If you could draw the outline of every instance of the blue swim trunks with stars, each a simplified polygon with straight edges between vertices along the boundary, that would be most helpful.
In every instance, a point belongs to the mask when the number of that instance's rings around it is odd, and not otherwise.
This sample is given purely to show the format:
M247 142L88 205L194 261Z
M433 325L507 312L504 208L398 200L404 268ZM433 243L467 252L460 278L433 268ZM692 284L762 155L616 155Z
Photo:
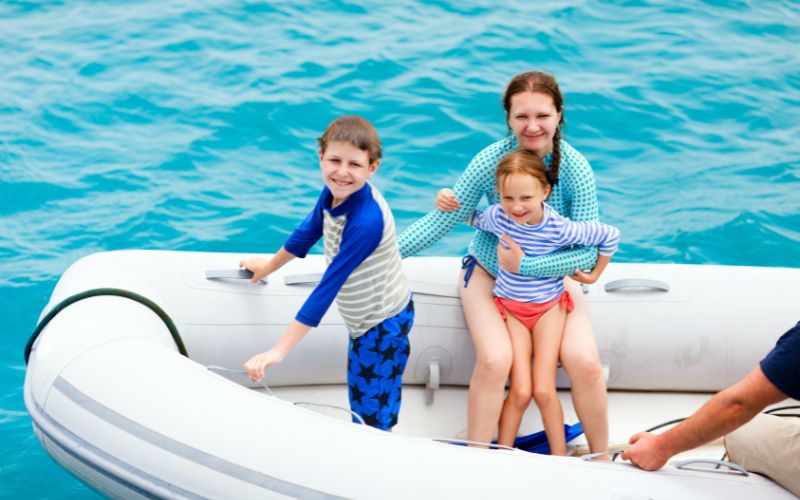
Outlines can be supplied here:
M402 312L385 320L357 338L351 339L348 357L348 375L349 397L351 410L361 416L367 425L384 430L390 429L397 423L401 400L402 376L409 357L410 349L408 334L413 324L414 316L414 307L413 300L409 300L408 304Z

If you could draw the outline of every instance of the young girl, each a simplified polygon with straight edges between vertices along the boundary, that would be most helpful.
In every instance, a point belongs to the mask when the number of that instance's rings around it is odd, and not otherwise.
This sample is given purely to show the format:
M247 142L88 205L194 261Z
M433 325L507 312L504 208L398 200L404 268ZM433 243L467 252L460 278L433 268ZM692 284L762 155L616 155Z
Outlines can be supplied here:
M523 415L529 404L532 395L540 411L552 455L564 455L566 451L562 410L555 386L556 368L567 314L573 307L570 295L564 289L563 278L538 278L510 272L501 267L498 272L494 292L494 301L506 323L511 340L513 356L510 379L510 390L502 409L498 442L504 445L513 445ZM599 247L599 256L591 273L578 272L582 282L593 283L606 267L619 242L620 232L614 227L596 222L574 222L560 215L545 202L552 189L548 171L540 158L532 152L518 151L507 155L498 163L495 182L502 201L482 211L476 210L468 221L470 225L498 236L502 242L506 235L519 245L527 256L550 254L573 244Z

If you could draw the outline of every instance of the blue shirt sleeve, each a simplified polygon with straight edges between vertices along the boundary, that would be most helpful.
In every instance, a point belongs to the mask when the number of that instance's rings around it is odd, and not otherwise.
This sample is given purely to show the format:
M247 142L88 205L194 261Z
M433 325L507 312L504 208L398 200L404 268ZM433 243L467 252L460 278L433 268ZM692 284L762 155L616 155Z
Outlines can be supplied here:
M776 345L760 363L761 370L769 381L775 385L781 392L794 399L800 399L800 321L794 327L781 336Z
M372 200L367 214L352 220L348 220L343 231L339 250L332 260L319 283L300 309L295 318L299 322L308 326L316 327L334 300L339 291L350 275L363 261L373 253L380 243L383 235L384 222L379 206Z
M304 258L317 241L322 237L323 231L323 201L327 192L324 189L314 208L305 219L293 232L284 244L283 247L286 251L300 258Z

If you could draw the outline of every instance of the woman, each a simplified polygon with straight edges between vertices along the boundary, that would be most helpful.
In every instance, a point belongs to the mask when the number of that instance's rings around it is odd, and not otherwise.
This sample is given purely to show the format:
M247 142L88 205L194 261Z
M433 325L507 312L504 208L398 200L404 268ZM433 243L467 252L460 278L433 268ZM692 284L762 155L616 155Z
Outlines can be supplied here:
M474 157L452 190L443 190L437 198L437 208L406 229L398 239L403 258L424 250L468 218L484 194L490 203L500 202L495 185L495 170L502 156L518 149L532 151L547 164L554 187L547 202L558 212L575 221L598 221L598 206L594 175L587 161L560 136L563 123L563 97L554 76L541 72L527 72L514 77L507 87L503 101L508 126L512 134L486 148ZM540 277L572 276L584 280L585 274L575 274L576 270L593 268L597 258L597 249L593 247L571 248L541 257L525 257L519 246L506 236L507 249L493 234L477 231L470 245L462 273L465 285L459 288L464 312L476 355L476 364L470 383L468 399L467 440L486 443L493 438L502 408L504 391L512 360L511 342L505 324L493 301L494 278L499 265L511 272ZM595 453L608 451L607 395L587 302L574 279L566 279L565 288L574 298L574 309L568 316L559 358L571 380L573 404L584 429L591 451Z

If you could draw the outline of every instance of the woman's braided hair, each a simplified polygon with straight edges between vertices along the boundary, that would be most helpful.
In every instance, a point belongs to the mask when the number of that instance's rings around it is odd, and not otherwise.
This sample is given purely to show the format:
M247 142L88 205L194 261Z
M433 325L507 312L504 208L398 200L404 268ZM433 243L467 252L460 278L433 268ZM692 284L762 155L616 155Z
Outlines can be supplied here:
M560 144L562 136L562 129L565 124L563 109L563 97L555 77L549 73L538 71L530 71L515 76L509 83L503 98L503 105L508 121L511 105L511 100L514 95L525 92L541 93L551 97L557 112L560 113L560 119L553 138L553 143L550 176L552 185L557 184L560 165Z

